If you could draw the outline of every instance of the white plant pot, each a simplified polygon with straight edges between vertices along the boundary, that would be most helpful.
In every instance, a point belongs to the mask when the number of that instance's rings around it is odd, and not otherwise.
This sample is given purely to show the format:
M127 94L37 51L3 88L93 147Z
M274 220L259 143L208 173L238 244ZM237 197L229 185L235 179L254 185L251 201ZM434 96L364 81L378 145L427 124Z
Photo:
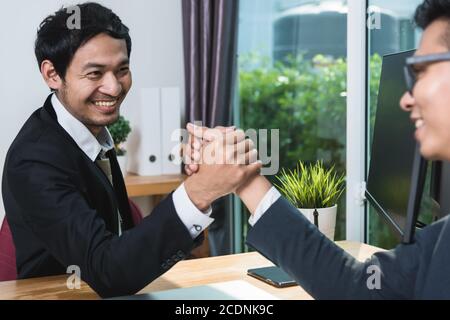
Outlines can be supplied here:
M126 176L127 174L127 162L128 158L126 154L124 155L117 156L117 159L123 176Z
M330 240L334 241L335 230L337 213L337 205L327 208L317 208L318 214L318 221L319 231L326 235ZM314 209L305 209L297 208L310 222L314 224Z

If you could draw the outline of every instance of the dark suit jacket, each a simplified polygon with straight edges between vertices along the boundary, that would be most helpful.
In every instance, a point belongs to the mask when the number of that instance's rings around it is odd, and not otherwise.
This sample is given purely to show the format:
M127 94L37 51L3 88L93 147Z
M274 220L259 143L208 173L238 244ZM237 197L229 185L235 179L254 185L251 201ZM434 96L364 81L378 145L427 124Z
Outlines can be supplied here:
M87 157L63 128L59 125L49 96L43 107L34 112L21 129L8 152L3 173L2 190L6 214L11 228L16 249L18 274L21 279L25 278L61 274L65 273L68 266L77 264L81 271L81 276L100 296L116 296L136 293L188 254L195 245L190 234L176 213L171 195L162 201L142 223L133 228L128 199L122 175L113 150L109 152L114 184L114 188L99 167ZM118 237L118 208L123 220L123 235Z
M450 299L450 221L448 216L418 232L413 244L399 246L391 251L376 253L364 263L359 262L327 238L291 205L284 198L280 198L268 210L248 233L247 243L256 249L295 278L300 285L315 298L320 299ZM375 270L381 271L379 289L369 289L376 287Z

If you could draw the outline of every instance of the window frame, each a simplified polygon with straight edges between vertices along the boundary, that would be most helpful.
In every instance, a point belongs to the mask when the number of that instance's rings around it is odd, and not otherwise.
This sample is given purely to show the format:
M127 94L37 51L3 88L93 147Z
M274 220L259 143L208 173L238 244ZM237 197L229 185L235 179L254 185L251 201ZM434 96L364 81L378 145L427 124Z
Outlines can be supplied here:
M347 173L346 186L346 239L350 241L367 242L367 220L365 194L366 171L367 139L368 89L368 83L367 79L368 71L368 63L367 54L368 46L367 13L368 5L367 1L355 0L348 0L347 33L347 130L346 157L347 161L346 166Z

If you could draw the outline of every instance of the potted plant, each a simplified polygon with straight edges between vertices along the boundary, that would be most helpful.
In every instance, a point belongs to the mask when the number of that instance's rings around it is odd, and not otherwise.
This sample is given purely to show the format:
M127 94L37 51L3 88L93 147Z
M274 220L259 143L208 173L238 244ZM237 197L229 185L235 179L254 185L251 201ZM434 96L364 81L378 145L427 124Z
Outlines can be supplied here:
M333 166L329 169L324 168L322 161L318 161L314 164L306 165L300 160L295 170L288 170L282 169L281 174L276 177L279 183L275 185L280 191L291 203L297 207L300 212L319 228L320 231L326 235L329 239L334 240L337 210L337 202L344 190L345 179L344 175L338 175Z
M131 128L128 120L126 120L123 116L119 116L118 120L114 123L108 126L108 130L109 130L113 139L118 162L121 170L124 175L127 173L127 159L126 150L124 149L122 144L126 141L128 136L131 131Z

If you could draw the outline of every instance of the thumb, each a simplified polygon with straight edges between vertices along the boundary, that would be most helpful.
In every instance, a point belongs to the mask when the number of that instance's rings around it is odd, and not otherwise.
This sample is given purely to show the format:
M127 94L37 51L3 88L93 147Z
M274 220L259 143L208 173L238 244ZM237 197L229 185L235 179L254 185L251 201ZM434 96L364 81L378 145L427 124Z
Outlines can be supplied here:
M250 179L249 178L257 175L260 174L262 166L263 166L262 162L259 160L255 162L246 166L245 175L246 175L246 179Z

